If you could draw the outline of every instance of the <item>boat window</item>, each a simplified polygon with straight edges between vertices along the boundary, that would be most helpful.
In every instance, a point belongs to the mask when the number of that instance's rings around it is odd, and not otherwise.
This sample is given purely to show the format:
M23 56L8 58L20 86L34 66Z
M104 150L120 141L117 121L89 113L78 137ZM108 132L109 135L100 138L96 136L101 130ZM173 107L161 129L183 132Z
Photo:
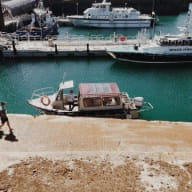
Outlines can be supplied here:
M167 45L168 43L166 40L162 42L164 44L162 45Z
M190 45L190 41L188 40L186 40L186 45Z
M188 40L184 40L184 45L190 45L190 42Z
M172 41L172 45L176 45L176 41Z
M58 101L63 100L63 90L59 90L58 94L57 95L55 100Z
M101 106L102 102L101 103L101 98L99 97L95 97L91 98L84 98L83 101L84 107L96 107Z
M120 105L120 98L118 97L104 97L102 101L103 101L103 106L113 106Z
M166 45L166 41L160 40L160 45L163 45L161 46Z
M183 45L187 45L187 43L184 39L183 41Z

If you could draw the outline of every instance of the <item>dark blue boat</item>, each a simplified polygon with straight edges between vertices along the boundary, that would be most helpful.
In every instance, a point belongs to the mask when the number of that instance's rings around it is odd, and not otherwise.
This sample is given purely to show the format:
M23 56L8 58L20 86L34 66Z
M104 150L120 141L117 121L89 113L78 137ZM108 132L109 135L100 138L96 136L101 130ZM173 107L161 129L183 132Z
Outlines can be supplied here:
M27 26L17 30L16 33L17 38L22 39L34 38L38 39L42 39L48 36L55 35L59 34L58 33L58 25L55 19L52 15L52 13L49 9L45 9L41 0L37 8L35 8L31 16L32 18L31 24L30 24Z

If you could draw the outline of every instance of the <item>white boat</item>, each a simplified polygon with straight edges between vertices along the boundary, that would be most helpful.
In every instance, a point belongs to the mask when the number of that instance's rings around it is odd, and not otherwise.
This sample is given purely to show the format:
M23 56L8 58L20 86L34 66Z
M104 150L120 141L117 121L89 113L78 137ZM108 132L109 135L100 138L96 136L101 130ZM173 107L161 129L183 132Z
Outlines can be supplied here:
M146 41L146 43L141 43L138 39L138 43L132 46L117 46L107 49L108 54L112 56L113 58L118 60L131 62L138 63L191 63L192 59L192 36L189 32L189 28L191 20L191 10L189 10L186 22L185 27L182 28L182 32L180 34L176 35L170 35L172 34L164 35L160 35L156 36L151 40Z
M71 22L74 26L83 27L107 28L144 28L152 26L153 22L155 22L155 14L152 14L152 16L145 14L141 14L140 12L133 8L126 8L128 7L122 8L112 8L111 6L111 2L106 2L106 0L102 0L104 1L100 3L93 3L91 8L86 9L83 14L84 15L72 15L67 17Z
M67 89L73 89L73 81L66 81L60 83L59 88L55 93L52 88L44 88L34 91L30 100L28 100L28 103L37 109L47 114L63 115L72 116L82 116L103 117L126 118L130 118L134 119L139 117L140 112L143 111L153 109L153 107L149 102L144 102L144 98L140 97L130 98L127 92L120 92L119 88L116 83L80 83L79 85L78 94L74 96L73 110L69 105L67 101L69 96Z

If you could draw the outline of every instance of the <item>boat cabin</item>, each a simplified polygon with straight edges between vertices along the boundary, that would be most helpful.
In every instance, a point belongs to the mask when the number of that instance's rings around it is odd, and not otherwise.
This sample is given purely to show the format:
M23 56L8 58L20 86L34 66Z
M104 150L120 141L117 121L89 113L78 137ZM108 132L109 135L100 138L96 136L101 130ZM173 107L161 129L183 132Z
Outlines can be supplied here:
M81 83L80 85L79 83L79 88L78 95L74 95L74 110L77 111L93 111L116 110L123 109L122 94L119 89L116 83ZM63 95L63 90L68 89L73 87L71 82L69 80L68 84L64 83L64 84L61 83L59 89L57 93L54 101L52 105L54 109L65 109L68 104L67 101L68 94L64 93Z
M166 36L162 38L159 40L160 45L163 46L192 46L192 38L190 37L181 38L176 36L177 37L168 37Z
M80 84L79 85L79 96L78 94L79 100L79 111L89 111L117 109L122 109L123 104L122 103L121 98L121 94L118 87L116 83L88 83L84 84L82 83Z
M99 3L93 3L91 8L86 9L84 12L84 16L90 18L96 17L99 16L97 17L101 16L108 15L111 10L112 10L111 5L111 3L110 2L106 2L105 0L103 2Z
M131 18L135 19L135 18L139 17L140 13L140 12L133 8L112 8L111 6L111 2L107 2L104 0L100 3L93 3L91 8L89 8L84 11L84 15L86 18L99 19L111 19L109 20L116 19L126 19Z

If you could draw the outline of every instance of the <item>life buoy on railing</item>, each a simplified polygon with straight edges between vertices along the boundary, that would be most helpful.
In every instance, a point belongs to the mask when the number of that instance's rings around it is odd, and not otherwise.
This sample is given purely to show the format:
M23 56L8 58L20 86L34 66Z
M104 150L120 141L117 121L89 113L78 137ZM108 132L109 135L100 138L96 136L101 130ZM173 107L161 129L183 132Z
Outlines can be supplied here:
M50 98L46 95L42 95L44 96L41 96L40 100L43 105L48 106L51 102Z
M126 39L126 37L124 36L120 36L120 41L125 41Z

